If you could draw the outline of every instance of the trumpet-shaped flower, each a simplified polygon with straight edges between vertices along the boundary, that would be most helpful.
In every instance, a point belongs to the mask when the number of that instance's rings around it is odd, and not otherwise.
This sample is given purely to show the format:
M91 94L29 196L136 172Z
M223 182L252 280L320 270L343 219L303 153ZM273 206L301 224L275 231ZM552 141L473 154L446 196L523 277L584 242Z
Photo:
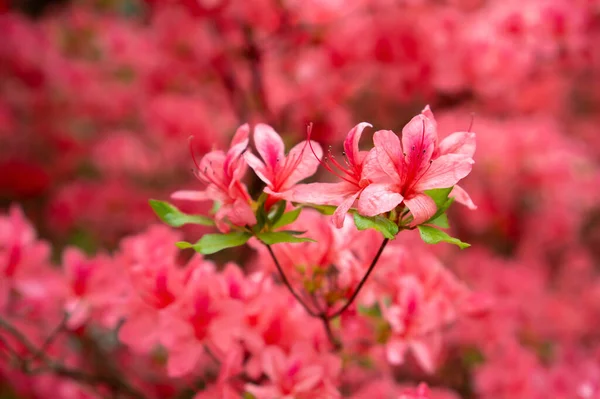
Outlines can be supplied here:
M254 142L262 161L252 153L246 153L245 157L248 164L267 186L264 191L276 198L289 197L285 192L290 190L300 181L313 175L316 171L322 156L322 149L318 143L306 141L293 147L286 156L284 152L284 144L282 139L272 127L265 124L257 124L254 129ZM310 146L312 152L306 148Z
M241 181L247 169L247 165L243 155L248 146L249 126L244 123L237 131L232 141L231 146L227 153L220 151L213 151L205 155L198 164L192 151L192 155L196 166L195 176L207 187L204 191L178 191L172 194L172 198L197 201L211 200L219 202L221 205L215 216L217 227L222 231L229 231L225 219L237 226L254 225L257 221L250 205L251 200L246 187Z
M423 192L426 190L452 187L469 174L474 162L472 158L475 148L475 134L470 132L456 132L438 144L437 125L428 106L422 113L414 118L403 128L401 140L393 131L377 131L374 136L375 149L370 152L365 162L363 174L373 182L363 190L358 203L358 211L363 215L372 216L390 211L403 202L411 212L413 217L413 225L423 223L435 214L436 206L433 200ZM461 201L466 202L466 193L460 189L456 194Z
M292 197L294 201L319 204L328 204L339 205L334 214L334 221L337 227L342 228L347 211L352 207L363 191L370 183L369 179L364 176L363 171L363 166L364 162L367 157L368 151L359 151L359 141L363 131L367 127L372 127L369 123L364 122L359 124L350 130L344 142L344 152L346 167L342 166L330 152L328 157L333 165L333 167L328 164L326 159L322 164L328 171L339 177L341 181L337 183L314 183L300 186L295 189Z

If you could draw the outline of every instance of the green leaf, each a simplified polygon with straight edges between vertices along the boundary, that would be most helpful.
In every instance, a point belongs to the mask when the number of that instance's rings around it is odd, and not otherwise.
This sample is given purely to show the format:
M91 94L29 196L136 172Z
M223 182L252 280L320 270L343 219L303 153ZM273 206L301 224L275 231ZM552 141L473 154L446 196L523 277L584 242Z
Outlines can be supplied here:
M354 221L356 226L358 230L365 230L371 228L375 229L381 232L385 238L392 239L397 234L399 229L397 225L388 219L381 216L369 217L363 216L357 213L354 213Z
M422 239L425 243L432 244L436 244L442 242L453 244L458 246L462 249L466 248L471 245L463 242L456 238L450 236L446 233L431 226L419 225L418 228Z
M368 307L363 305L359 304L357 308L358 312L359 313L366 316L371 317L379 318L382 317L382 313L378 303Z
M167 202L150 199L149 203L156 214L161 220L170 226L175 227L179 227L186 224L198 224L208 226L214 226L214 221L206 216L198 215L188 215L182 212L177 208Z
M444 212L438 216L431 219L427 222L426 221L427 224L436 226L442 228L450 228L446 212L445 214Z
M259 233L256 235L264 244L271 245L284 242L292 243L311 242L316 242L310 238L302 237L298 237L293 234L293 232L281 231L279 232L269 232Z
M271 207L271 209L268 214L268 218L271 225L273 225L278 222L285 212L287 201L283 200L279 200L275 205Z
M333 215L333 214L337 208L336 206L328 205L305 204L302 204L303 206L312 208L324 215L329 215L327 216Z
M225 234L206 234L198 241L194 245L186 242L180 242L176 243L176 246L181 249L193 248L196 251L203 254L212 254L220 251L224 249L240 246L246 243L251 238L251 234L246 232L233 232Z
M435 204L438 209L442 208L445 204L451 191L452 191L453 187L449 187L449 188L426 190L425 193L427 195L434 200Z
M303 208L299 207L283 214L281 216L273 225L274 229L282 227L290 224L297 220L301 212L302 209Z

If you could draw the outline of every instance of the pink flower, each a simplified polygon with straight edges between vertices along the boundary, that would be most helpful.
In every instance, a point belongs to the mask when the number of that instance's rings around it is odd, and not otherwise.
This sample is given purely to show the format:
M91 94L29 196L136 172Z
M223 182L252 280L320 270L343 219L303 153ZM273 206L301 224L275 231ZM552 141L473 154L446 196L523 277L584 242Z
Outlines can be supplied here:
M281 138L273 128L265 124L257 124L254 129L254 140L256 148L261 157L262 161L253 154L249 152L245 154L247 163L255 172L260 179L267 184L265 192L277 198L286 197L285 192L291 189L300 181L313 175L316 171L322 156L322 150L319 144L315 142L307 142L296 145L290 151L286 157L284 153L284 144ZM309 145L312 150L306 150Z
M340 358L327 354L319 355L311 353L310 348L297 345L288 356L280 347L270 346L263 351L262 358L262 368L269 381L261 385L248 384L245 389L259 399L271 399L275 398L286 399L314 398L333 399L342 397L332 383L339 373L341 364Z
M365 162L364 173L372 182L362 193L358 202L358 211L365 216L373 216L390 211L403 202L411 212L413 217L413 225L423 223L434 215L437 209L433 200L424 193L425 190L453 187L459 181L470 173L474 162L472 158L475 148L475 133L460 132L450 135L438 145L437 126L429 107L426 107L422 113L411 120L403 129L401 139L391 131L377 131L374 136L375 150L370 152ZM466 201L465 193L459 190L457 195L461 201Z
M127 281L120 265L107 256L100 255L88 260L80 250L74 248L67 248L63 255L63 266L70 289L66 299L65 308L69 315L67 323L67 328L76 329L83 325L91 317L99 320L100 324L108 328L114 328L118 323L122 315L120 309L129 294L130 286Z
M233 350L237 350L237 339L240 335L243 318L243 304L238 300L229 297L229 288L221 275L207 269L197 268L191 274L181 298L176 304L169 315L168 328L168 333L163 342L169 351L168 370L169 375L173 377L182 376L192 372L199 361L205 356L206 346L216 353L228 353Z
M221 205L215 216L218 229L225 232L229 230L226 220L238 226L252 225L256 224L256 219L250 204L251 200L246 187L241 180L247 169L247 165L243 155L248 145L249 125L243 124L236 132L229 150L226 154L221 151L213 151L205 155L198 164L194 158L197 169L195 172L198 179L207 186L205 191L178 191L172 194L172 198L197 201L212 200L220 203Z
M344 222L345 216L356 200L361 194L370 181L363 176L363 165L364 161L367 156L367 151L359 151L359 141L363 131L367 127L373 127L368 123L364 122L355 126L348 134L344 142L344 153L347 167L343 167L330 152L329 157L334 167L333 168L325 162L321 164L328 170L343 180L337 183L314 183L300 186L295 189L292 197L294 201L299 202L319 204L334 204L338 206L334 214L334 221L337 227L341 228ZM334 169L337 168L339 172Z

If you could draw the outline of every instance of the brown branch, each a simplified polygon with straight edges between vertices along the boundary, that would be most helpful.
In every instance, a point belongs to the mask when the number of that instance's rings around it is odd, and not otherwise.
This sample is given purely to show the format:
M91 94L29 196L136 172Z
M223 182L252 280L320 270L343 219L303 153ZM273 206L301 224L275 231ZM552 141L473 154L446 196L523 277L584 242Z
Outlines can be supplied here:
M283 283L294 297L302 306L308 314L314 317L320 317L318 313L314 312L302 299L298 293L294 290L292 286L284 272L281 266L270 245L266 244L265 245L267 248L269 253L275 264Z
M78 370L70 368L59 362L51 358L42 350L37 347L20 331L10 323L2 318L0 318L0 329L4 330L14 337L22 345L28 350L33 357L22 359L17 357L21 370L26 373L31 374L51 373L63 377L94 387L98 385L106 385L116 393L121 392L132 398L140 399L144 399L145 395L140 392L123 380L113 378L106 376L88 374ZM31 363L35 360L41 361L44 364L34 370Z
M358 285L356 289L344 306L332 314L326 316L329 320L334 318L340 315L348 308L349 308L356 298L361 290L363 286L374 269L380 257L389 241L389 239L384 239L370 265L366 273L361 280Z

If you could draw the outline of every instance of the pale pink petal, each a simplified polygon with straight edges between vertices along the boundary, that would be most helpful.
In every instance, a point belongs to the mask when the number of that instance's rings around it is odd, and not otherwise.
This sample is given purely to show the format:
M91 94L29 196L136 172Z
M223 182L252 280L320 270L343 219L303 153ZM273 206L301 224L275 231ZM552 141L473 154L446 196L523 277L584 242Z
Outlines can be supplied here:
M290 188L300 181L311 176L316 172L323 154L321 147L317 142L311 141L312 151L306 142L298 144L292 148L286 157L284 167L279 172L276 179L279 186L279 191L284 191Z
M475 133L469 132L455 132L444 139L440 142L439 147L439 154L441 155L453 153L454 154L459 154L466 155L473 158L476 148Z
M391 184L371 184L364 189L358 202L358 210L361 215L370 216L374 216L391 210L401 203L404 198L398 191L397 185Z
M429 105L425 105L427 106L421 111L422 114L432 122L435 128L437 128L437 122L431 109Z
M119 340L129 346L135 351L141 353L148 353L153 347L159 343L159 330L156 328L159 324L159 316L157 310L144 307L138 310L135 314L130 315L125 321L119 330Z
M416 191L422 191L432 189L452 187L469 174L472 168L474 162L471 158L464 155L454 154L446 154L432 161L431 165L425 174L419 180L415 188Z
M176 346L169 351L169 354L167 368L167 374L171 377L181 377L191 372L196 366L204 352L204 348L199 341L198 343L190 344L182 343Z
M257 176L265 183L270 186L273 185L273 172L269 169L268 171L265 165L260 159L250 152L246 152L244 156L248 165L252 168Z
M300 370L296 376L297 381L294 388L295 392L305 392L310 390L314 388L323 378L323 371L322 367L318 366L305 366Z
M333 215L333 221L337 228L342 228L344 223L345 217L349 210L355 202L356 198L360 195L361 191L358 191L354 194L349 196L340 204L336 210Z
M276 170L277 164L279 162L283 162L284 158L284 143L279 135L271 126L264 124L257 124L254 129L254 142L257 150L267 167L274 171Z
M250 384L246 384L244 389L258 399L264 399L281 398L281 394L282 395L278 389L272 386L261 386Z
M470 209L473 210L477 209L477 207L472 200L469 195L464 189L457 185L455 185L449 196L455 198L456 201L466 206Z
M357 186L346 182L341 182L339 183L314 183L299 185L293 189L293 193L291 197L293 202L305 203L323 205L339 205L348 195L353 195L361 189Z
M171 194L171 198L181 200L197 201L212 200L211 196L208 195L206 191L181 190L175 192Z
M394 365L399 365L404 363L406 350L407 348L406 344L402 341L397 339L392 339L387 343L386 348L386 355L388 362Z
M248 143L247 141L249 138L250 128L248 124L247 123L242 125L236 130L236 132L232 140L230 146L234 146L241 143L245 143L244 147L246 147Z
M262 360L262 364L263 370L270 380L276 384L277 384L280 379L281 375L286 367L286 359L284 353L279 347L271 346L265 349L263 353Z
M234 224L238 226L252 225L256 224L256 218L250 204L241 198L237 198L231 208L227 214L230 221Z
M363 130L367 127L372 127L372 125L363 121L362 123L357 124L354 128L350 130L344 142L344 149L349 162L352 165L358 165L360 162L360 158L359 141L361 137Z
M401 173L404 155L400 140L396 134L389 130L376 131L373 138L375 146L377 149L377 158L382 169L387 174L393 179Z
M415 340L410 342L410 347L413 354L421 367L428 373L433 373L435 370L435 355L436 351L435 344L429 344L422 340ZM435 339L431 340L435 342Z
M411 212L413 216L413 220L412 225L417 225L422 223L428 220L436 213L437 209L435 202L428 196L424 194L420 193L415 196L409 199L405 199L404 202Z
M227 153L224 161L223 168L227 177L233 181L236 180L240 180L243 176L246 170L246 161L243 155L248 148L247 141L235 145L231 147ZM213 170L216 168L212 165Z
M431 158L437 143L437 132L434 123L428 118L422 115L417 115L402 129L402 144L403 152L406 154L405 159L407 165L410 165L411 169L418 170L426 166Z
M363 161L362 174L361 178L367 180L372 183L379 183L399 181L400 177L393 162L383 150L375 147L370 150Z

